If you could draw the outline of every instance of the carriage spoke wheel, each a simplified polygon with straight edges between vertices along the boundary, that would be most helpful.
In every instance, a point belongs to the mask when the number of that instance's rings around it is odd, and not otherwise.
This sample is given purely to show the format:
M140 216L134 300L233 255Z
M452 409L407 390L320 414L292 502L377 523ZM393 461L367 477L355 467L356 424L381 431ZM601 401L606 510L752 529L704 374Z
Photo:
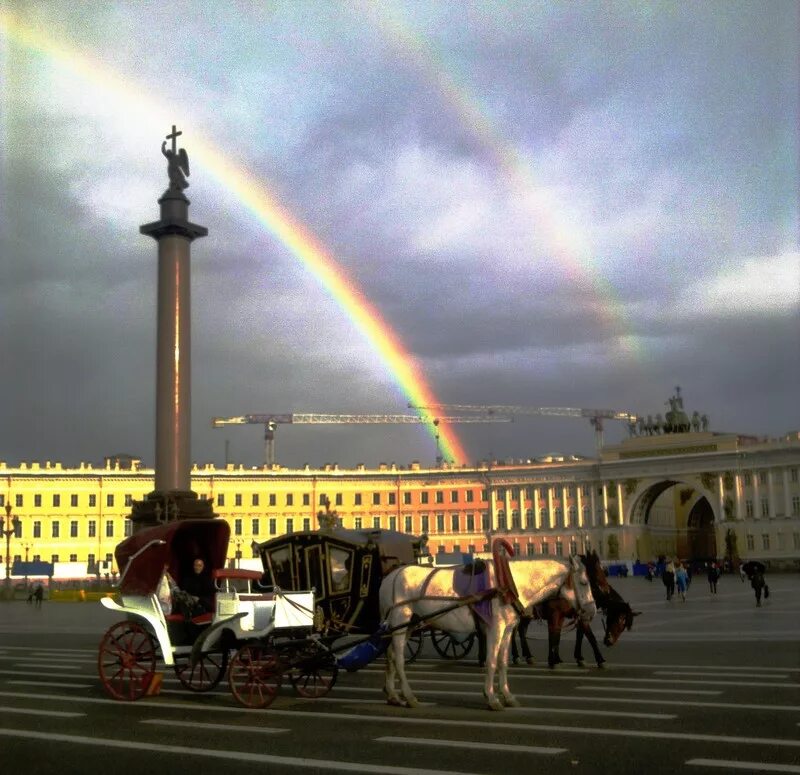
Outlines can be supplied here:
M424 633L422 629L417 629L408 633L404 650L404 660L406 664L411 663L417 658L421 651L423 642L423 637Z
M459 642L448 633L441 631L433 630L431 634L432 641L435 649L440 656L446 659L456 660L464 658L471 650L476 636L473 632L465 639Z
M332 654L313 654L301 659L299 663L293 666L289 673L290 680L297 694L307 698L317 698L327 695L336 683L339 669Z
M264 708L271 704L277 694L281 684L281 667L275 652L260 645L246 645L239 649L231 660L228 678L231 692L242 705L252 708Z
M98 673L105 689L110 696L118 700L134 701L140 698L147 692L155 672L156 660L156 648L152 636L144 627L136 622L121 621L109 628L104 635L100 643L98 658Z
M194 666L192 667L189 654L179 655L175 657L174 671L180 683L190 691L201 692L209 691L215 688L225 674L228 664L228 652L226 648L221 651L211 652L203 652Z

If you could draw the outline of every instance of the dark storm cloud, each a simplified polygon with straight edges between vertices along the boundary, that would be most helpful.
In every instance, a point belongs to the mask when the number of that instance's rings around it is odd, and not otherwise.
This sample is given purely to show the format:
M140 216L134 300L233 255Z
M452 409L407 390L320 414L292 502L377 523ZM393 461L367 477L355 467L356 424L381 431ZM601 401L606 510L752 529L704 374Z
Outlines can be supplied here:
M211 429L211 416L285 411L404 412L406 398L367 340L315 276L224 183L210 176L193 150L193 131L233 163L249 171L341 267L400 338L442 401L612 408L655 414L678 383L692 406L710 414L713 428L774 435L800 424L796 407L800 254L797 243L797 6L792 3L672 6L661 4L393 4L277 3L264 7L197 8L194 3L81 6L58 2L21 6L21 17L125 81L125 98L5 38L0 253L0 323L13 334L0 345L4 369L0 459L93 460L124 450L152 462L155 328L155 243L138 234L138 225L155 219L165 176L158 145L173 116L189 116L184 139L192 161L192 216L211 231L193 246L193 458L261 462L263 428ZM288 464L431 461L434 439L418 428L296 428L278 431L279 458ZM530 418L511 424L458 428L473 457L528 457L550 451L592 453L595 441L588 423L568 418ZM164 110L163 123L136 101L137 88ZM186 18L180 36L171 36L175 18ZM625 434L622 426L606 428L610 441Z

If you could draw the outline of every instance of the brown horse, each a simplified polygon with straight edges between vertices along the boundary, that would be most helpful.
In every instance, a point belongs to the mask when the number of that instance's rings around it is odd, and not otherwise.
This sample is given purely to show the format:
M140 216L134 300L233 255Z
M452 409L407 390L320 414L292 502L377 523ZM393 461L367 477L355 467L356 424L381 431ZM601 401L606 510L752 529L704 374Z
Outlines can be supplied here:
M616 643L624 630L632 628L634 617L642 613L633 611L630 606L609 583L596 551L580 557L587 569L587 574L597 606L604 614L604 645L611 647ZM576 633L576 641L574 657L579 666L583 666L582 645L584 636L589 641L598 667L602 667L605 661L589 622L576 619L572 610L561 600L551 599L540 606L541 616L548 623L548 667L553 668L562 661L559 654L561 630L566 619L575 619Z
M548 628L548 664L551 669L562 662L559 653L561 633L566 621L574 621L576 629L576 638L574 657L579 667L585 665L582 653L583 638L587 639L592 649L597 665L602 668L605 661L589 622L578 619L569 603L564 599L551 598L536 606L532 616L521 616L517 630L521 641L522 656L531 664L532 658L527 643L527 630L533 618L546 621ZM631 629L634 617L638 615L609 583L596 551L580 557L585 566L597 607L604 612L604 645L610 647L615 644L624 630ZM479 662L484 661L484 649L479 640ZM516 643L512 639L512 654L516 660L517 654Z

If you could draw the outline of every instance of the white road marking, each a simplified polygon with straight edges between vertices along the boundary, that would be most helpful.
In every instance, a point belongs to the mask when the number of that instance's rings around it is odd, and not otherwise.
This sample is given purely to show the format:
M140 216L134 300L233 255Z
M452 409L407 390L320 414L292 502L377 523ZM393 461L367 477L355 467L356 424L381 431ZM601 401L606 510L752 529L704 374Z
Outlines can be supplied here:
M721 678L732 677L778 679L790 679L788 674L745 673L717 672L709 672L701 674L705 678ZM653 675L682 676L695 676L700 675L696 672L680 671L670 671L664 670L662 671L654 671Z
M288 729L257 726L231 725L215 723L201 723L193 721L179 721L167 719L149 719L142 720L138 723L159 726L163 726L184 727L192 729L205 729L218 731L243 732L262 734L273 734L286 733L292 731Z
M752 772L800 773L800 765L791 765L768 763L757 761L749 762L700 758L688 760L684 764L689 765L708 767L716 767L728 769L738 769Z
M735 702L720 702L664 699L660 697L656 699L636 698L636 703L640 705L645 704L662 706L667 705L673 705L681 707L702 707L737 710L783 711L800 712L800 705L766 705ZM628 697L616 697L583 695L579 696L572 692L567 695L547 695L523 694L514 692L515 696L531 700L545 700L559 702L573 702L577 699L587 702L620 703L630 704L632 700ZM337 686L336 697L327 699L341 699L342 693L368 693L375 694L380 690L370 687L363 687ZM627 693L636 692L661 694L669 690L630 689L626 688L620 690ZM716 696L721 695L721 691L698 692L698 691L685 692L679 691L682 697L686 694L706 694ZM612 687L587 687L610 692L616 690ZM468 696L473 693L463 692L464 696ZM372 700L363 700L364 703Z
M78 684L74 683L58 682L31 680L9 680L5 682L10 685L27 685L40 687L57 688L64 688L87 689L93 688L93 686L89 684Z
M79 665L74 665L62 664L54 665L51 663L43 663L19 661L15 663L17 667L44 669L49 670L56 666L59 669L76 670L80 670L84 668Z
M160 754L168 754L262 764L311 768L321 771L331 771L365 773L372 773L376 775L454 775L453 771L369 764L365 763L328 761L321 759L279 756L238 751L196 748L192 747L151 743L143 745L141 741L133 740L105 739L76 735L60 734L11 729L0 729L0 736L91 746L102 748L113 748ZM468 773L459 773L459 775L471 775Z
M569 749L561 748L506 744L496 744L485 742L473 742L458 740L450 740L386 736L373 739L377 742L397 743L411 745L427 745L437 747L448 747L464 749L498 751L503 753L514 752L554 755L566 752Z
M0 713L18 714L44 716L66 718L72 718L85 716L85 713L73 712L49 711L45 710L29 709L7 706L0 706Z
M7 670L0 670L0 675L22 676L23 675L39 676L43 674L38 671ZM62 673L47 671L47 677L58 678L76 678L77 676L73 673Z
M621 683L637 683L641 684L658 683L689 685L699 685L724 686L736 688L741 687L751 687L785 689L800 689L800 683L767 683L756 681L751 682L741 681L699 680L675 679L639 678L613 677L591 677L591 682L604 683L612 682Z
M612 691L634 693L661 694L665 694L698 695L705 695L718 696L723 693L718 690L695 690L673 689L651 688L642 688L619 686L608 686L604 685L596 686L581 684L574 687L575 689L594 691Z

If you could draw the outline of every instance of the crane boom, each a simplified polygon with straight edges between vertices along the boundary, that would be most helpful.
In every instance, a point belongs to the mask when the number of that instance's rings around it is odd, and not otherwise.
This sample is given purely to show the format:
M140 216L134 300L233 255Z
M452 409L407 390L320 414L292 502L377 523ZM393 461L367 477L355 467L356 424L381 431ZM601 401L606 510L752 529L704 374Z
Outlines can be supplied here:
M264 425L265 433L265 462L269 467L275 463L275 448L274 433L278 424L432 424L438 427L439 424L512 422L512 418L491 412L484 414L471 414L463 416L450 416L436 417L431 415L379 414L333 414L311 413L261 414L251 414L229 417L216 417L212 419L212 427L217 428L233 425L258 424ZM441 462L441 455L439 451L439 435L437 430L436 436L437 450L437 463Z
M433 411L438 410L462 412L484 412L490 415L496 413L506 415L566 416L588 418L595 431L596 448L599 455L603 445L603 428L605 419L620 420L632 424L638 420L638 416L631 412L606 409L594 409L559 407L538 407L495 405L454 404L443 404L432 406L420 406L410 403L407 407L419 411Z
M492 413L484 415L446 416L442 417L398 414L333 414L311 413L294 413L290 414L251 414L226 418L216 417L212 419L212 426L216 428L228 425L259 424L418 424L504 422L511 422L511 417Z
M428 406L420 406L413 404L408 404L408 408L424 411L444 410L459 412L485 412L491 414L557 416L565 416L612 419L627 421L636 421L639 417L632 412L604 409L594 409L559 407L538 407L499 405L447 404Z

